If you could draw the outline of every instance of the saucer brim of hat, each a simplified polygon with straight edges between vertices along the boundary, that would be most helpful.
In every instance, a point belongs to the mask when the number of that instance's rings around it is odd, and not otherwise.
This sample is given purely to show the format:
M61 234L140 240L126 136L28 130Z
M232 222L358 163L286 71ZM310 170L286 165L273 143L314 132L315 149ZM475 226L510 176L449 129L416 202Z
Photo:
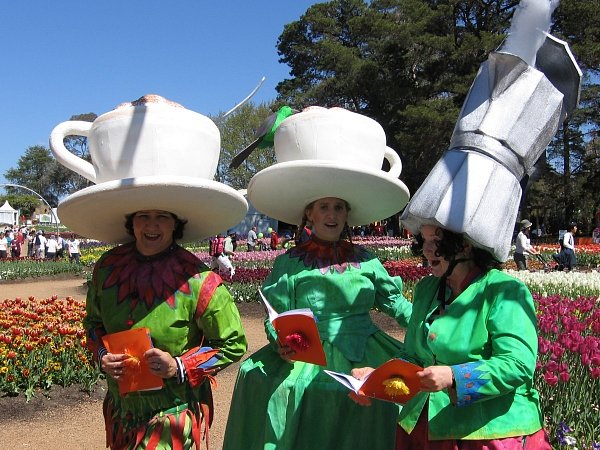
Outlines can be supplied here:
M409 200L409 190L401 180L392 178L384 171L358 168L354 165L342 165L339 161L321 160L296 160L276 164L261 171L252 178L247 189L249 201L257 210L271 217L284 222L297 225L301 223L305 207L312 202L321 198L330 197L340 198L348 202L351 209L348 216L348 225L354 226L367 224L390 217L402 210Z
M111 181L88 187L73 194L60 203L58 210L59 220L72 231L84 237L115 244L133 241L133 236L129 235L124 227L126 215L142 210L161 210L170 212L187 221L183 237L179 242L193 242L226 230L242 221L247 213L247 202L242 194L230 187L216 181L193 177L178 177L151 176Z

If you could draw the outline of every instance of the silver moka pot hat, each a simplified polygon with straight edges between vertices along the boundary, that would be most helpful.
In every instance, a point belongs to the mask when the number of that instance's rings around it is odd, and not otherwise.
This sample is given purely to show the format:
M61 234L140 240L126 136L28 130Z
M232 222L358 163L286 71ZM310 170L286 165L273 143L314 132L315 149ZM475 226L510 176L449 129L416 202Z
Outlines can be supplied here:
M520 181L541 156L562 122L577 105L581 79L581 72L566 43L544 32L544 41L535 54L535 65L530 65L520 57L503 50L491 53L482 65L466 98L452 136L450 146L433 168L404 211L401 220L411 232L418 233L422 224L434 225L466 236L473 245L488 251L501 263L507 260L521 196Z

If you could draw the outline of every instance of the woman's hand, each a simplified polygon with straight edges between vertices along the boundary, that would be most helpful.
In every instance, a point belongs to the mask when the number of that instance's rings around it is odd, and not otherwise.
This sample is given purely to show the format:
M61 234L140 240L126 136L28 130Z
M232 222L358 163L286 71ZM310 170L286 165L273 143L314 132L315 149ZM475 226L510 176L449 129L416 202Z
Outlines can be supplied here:
M370 406L372 402L370 398L363 395L359 395L352 391L347 395L350 399L359 405L364 406ZM365 367L361 368L351 369L351 375L355 378L361 380L368 376L372 372L375 370L371 367Z
M143 356L146 360L152 373L162 378L171 378L176 376L177 372L177 361L170 354L157 348L151 348L145 352Z
M278 352L281 358L290 363L294 362L293 356L294 356L296 352L290 346L286 345L279 345L278 348Z
M421 371L417 372L417 376L420 378L421 386L421 390L427 392L436 392L451 387L453 382L453 374L452 369L448 366L430 366Z
M117 354L107 353L103 355L100 362L101 370L114 379L118 380L122 377L124 372L127 368L125 362L129 357L128 355L124 354Z

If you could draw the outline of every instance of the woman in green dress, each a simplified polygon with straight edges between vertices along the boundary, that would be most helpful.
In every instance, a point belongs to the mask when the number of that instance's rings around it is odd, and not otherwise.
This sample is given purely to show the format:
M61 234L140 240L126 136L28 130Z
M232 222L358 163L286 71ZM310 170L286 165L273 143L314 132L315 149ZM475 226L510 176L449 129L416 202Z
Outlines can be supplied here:
M240 359L246 350L246 340L238 311L229 292L222 284L221 279L193 254L176 244L175 240L183 237L185 222L176 215L164 210L141 210L127 216L126 228L135 239L130 243L110 249L96 263L92 281L87 297L84 324L88 337L88 345L103 372L107 375L108 389L103 408L106 426L107 446L113 449L163 448L200 449L202 437L208 442L207 434L213 413L211 386L217 373L231 363ZM164 380L164 388L120 394L118 382L131 368L128 363L129 355L108 353L101 340L103 335L140 327L148 327L154 346L143 355L152 373ZM214 356L212 349L219 350Z
M315 315L327 362L327 369L350 374L351 369L368 364L376 366L402 353L401 344L381 330L372 322L369 312L374 306L406 326L413 306L402 296L402 280L390 277L378 259L363 247L341 238L342 233L348 231L346 223L350 207L343 199L327 197L311 202L305 209L306 218L311 223L313 232L309 240L289 250L275 260L273 271L263 285L263 292L275 310L279 312L299 308L310 308ZM252 355L241 365L234 393L225 437L224 450L369 448L374 449L391 449L394 444L395 425L399 410L394 403L378 402L369 408L362 408L349 399L347 389L326 374L321 366L294 360L294 350L279 344L272 326L266 319L266 332L270 343Z

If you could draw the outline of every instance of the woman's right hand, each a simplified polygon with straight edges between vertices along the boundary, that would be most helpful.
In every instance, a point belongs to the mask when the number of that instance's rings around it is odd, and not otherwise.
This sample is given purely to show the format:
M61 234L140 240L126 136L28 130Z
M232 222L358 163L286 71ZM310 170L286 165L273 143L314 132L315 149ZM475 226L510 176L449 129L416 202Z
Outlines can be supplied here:
M124 362L130 357L125 354L118 354L106 353L101 359L101 370L114 379L118 380L122 377L125 370L126 366Z

